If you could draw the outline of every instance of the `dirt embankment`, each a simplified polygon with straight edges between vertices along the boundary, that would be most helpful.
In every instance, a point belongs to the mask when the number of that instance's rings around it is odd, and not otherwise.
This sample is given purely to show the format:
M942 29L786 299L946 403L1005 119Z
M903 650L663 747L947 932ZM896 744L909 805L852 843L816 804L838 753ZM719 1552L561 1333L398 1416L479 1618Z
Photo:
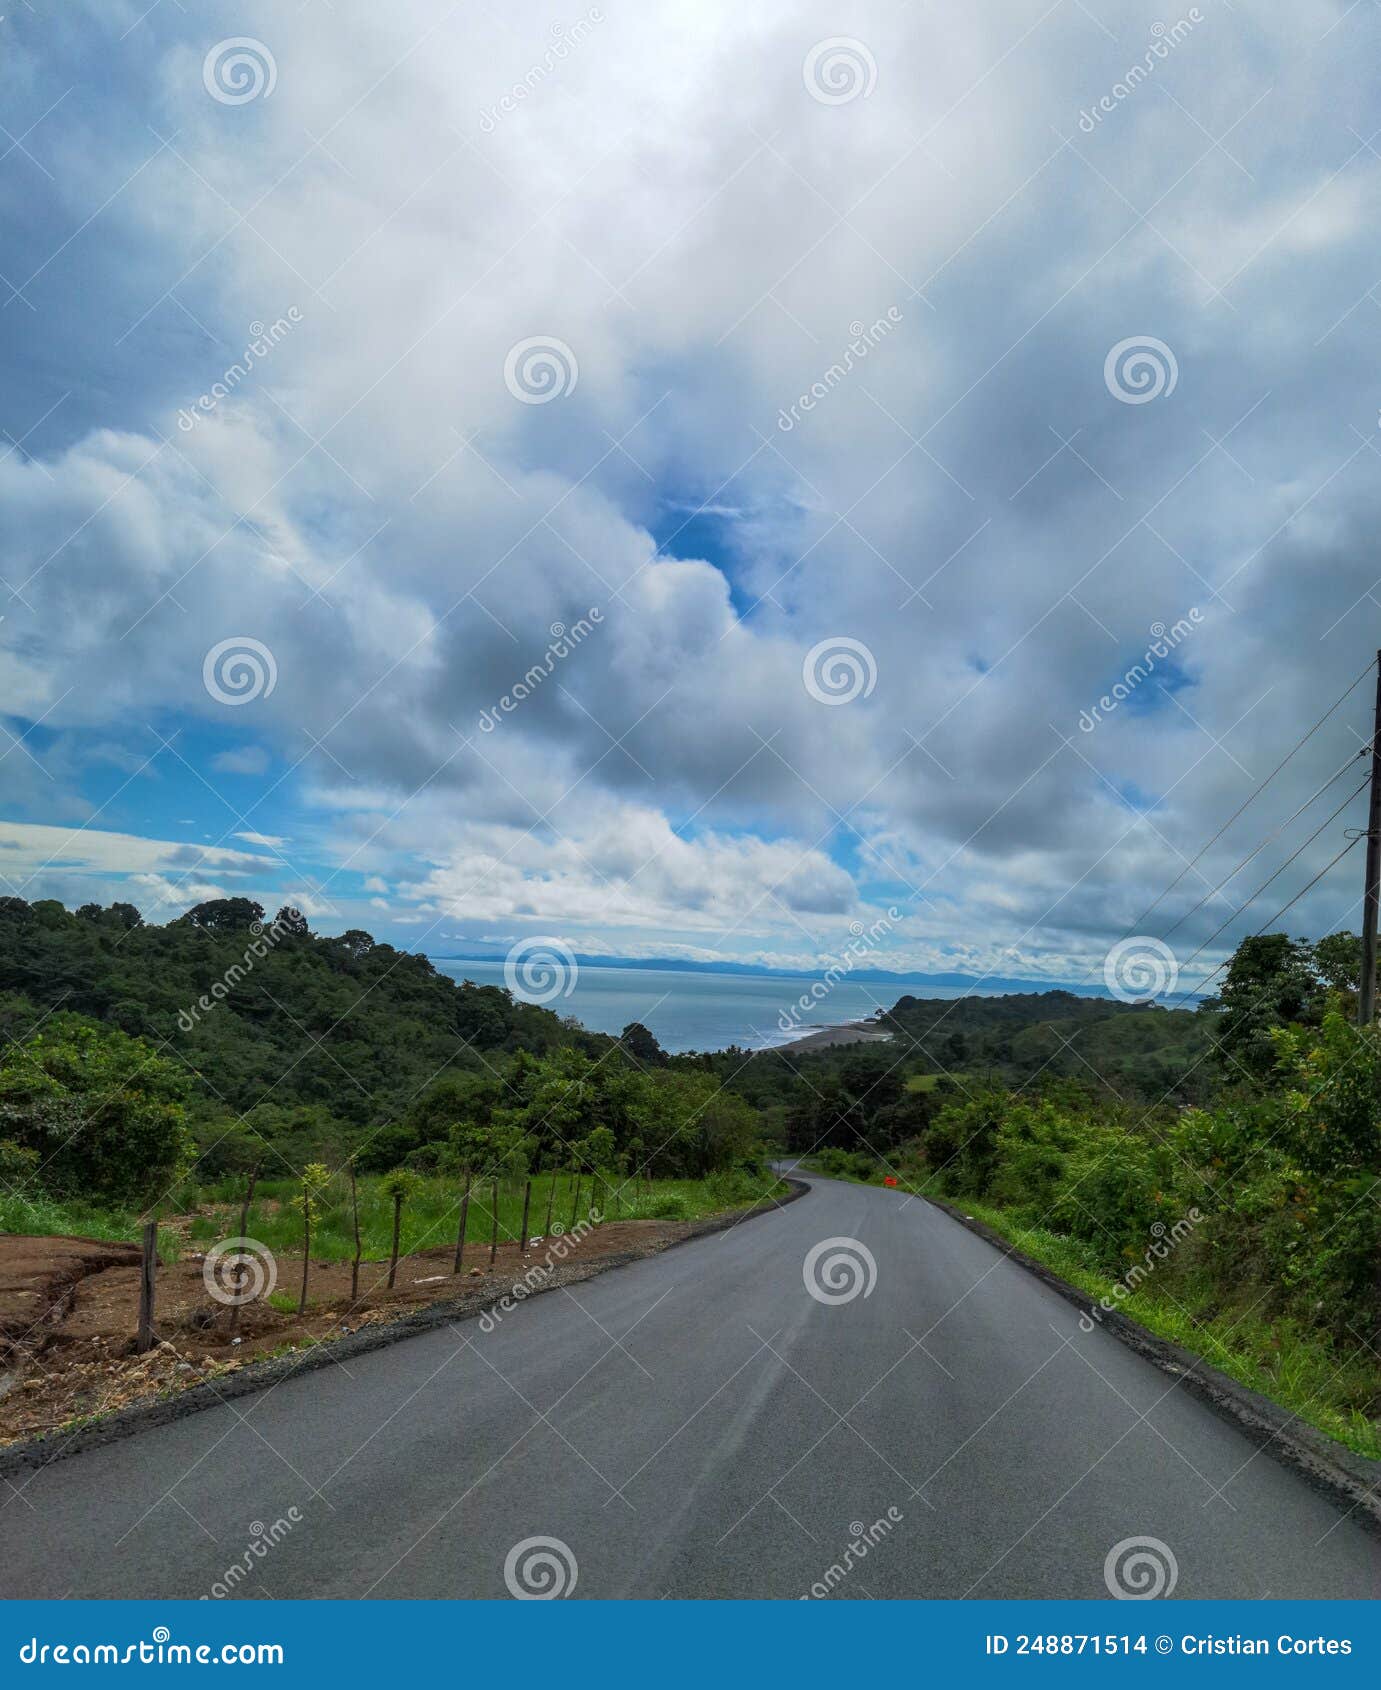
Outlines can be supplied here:
M268 1355L327 1342L438 1303L462 1303L468 1313L495 1303L525 1279L533 1289L587 1277L609 1258L652 1254L692 1234L694 1222L609 1222L582 1236L554 1237L520 1251L516 1243L501 1245L491 1267L488 1245L467 1244L460 1275L452 1273L454 1246L441 1246L399 1259L394 1289L387 1288L388 1262L361 1262L358 1295L352 1299L350 1263L311 1263L306 1313L296 1314L303 1258L281 1255L275 1260L277 1308L264 1295L235 1311L214 1299L203 1275L204 1256L191 1250L156 1274L156 1317L159 1345L145 1355L134 1354L140 1277L138 1248L83 1239L0 1235L0 1445L35 1437L138 1401L218 1379Z

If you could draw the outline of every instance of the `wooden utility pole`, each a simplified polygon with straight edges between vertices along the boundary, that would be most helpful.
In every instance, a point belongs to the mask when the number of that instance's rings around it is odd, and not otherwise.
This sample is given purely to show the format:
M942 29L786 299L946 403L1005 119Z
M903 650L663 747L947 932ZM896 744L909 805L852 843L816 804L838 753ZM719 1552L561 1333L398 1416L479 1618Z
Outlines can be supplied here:
M1372 747L1363 915L1362 959L1358 1015L1359 1027L1370 1027L1376 1019L1376 978L1378 935L1378 910L1381 906L1381 651L1377 652L1377 687Z

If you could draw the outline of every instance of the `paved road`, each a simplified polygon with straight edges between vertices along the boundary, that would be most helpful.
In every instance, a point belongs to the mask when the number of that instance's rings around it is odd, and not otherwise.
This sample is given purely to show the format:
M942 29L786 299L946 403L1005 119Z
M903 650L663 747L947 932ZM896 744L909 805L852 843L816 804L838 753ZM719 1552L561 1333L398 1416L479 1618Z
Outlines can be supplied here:
M240 1597L503 1597L507 1551L532 1536L559 1539L576 1562L576 1597L798 1597L828 1576L841 1597L1106 1597L1105 1557L1123 1539L1155 1537L1176 1559L1176 1597L1367 1597L1381 1592L1381 1543L1175 1384L1102 1332L1082 1333L1073 1308L941 1212L895 1193L813 1179L813 1193L782 1211L522 1306L487 1335L472 1320L293 1380L260 1394L57 1464L7 1492L0 1518L0 1592L7 1596L200 1597L247 1559ZM829 1237L857 1239L877 1263L872 1294L827 1304L807 1293L802 1262ZM259 1558L245 1552L282 1521L291 1527ZM866 1556L845 1558L856 1522L868 1527Z

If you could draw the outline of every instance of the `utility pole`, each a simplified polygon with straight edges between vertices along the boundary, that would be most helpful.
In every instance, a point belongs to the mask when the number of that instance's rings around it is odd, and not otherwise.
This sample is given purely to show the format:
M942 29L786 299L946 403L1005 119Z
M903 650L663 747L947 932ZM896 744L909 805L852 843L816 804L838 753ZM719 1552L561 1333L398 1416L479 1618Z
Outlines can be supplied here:
M1378 911L1381 907L1381 651L1377 652L1377 690L1372 745L1363 914L1362 958L1358 1014L1359 1027L1373 1026L1376 1014L1376 979L1378 936Z

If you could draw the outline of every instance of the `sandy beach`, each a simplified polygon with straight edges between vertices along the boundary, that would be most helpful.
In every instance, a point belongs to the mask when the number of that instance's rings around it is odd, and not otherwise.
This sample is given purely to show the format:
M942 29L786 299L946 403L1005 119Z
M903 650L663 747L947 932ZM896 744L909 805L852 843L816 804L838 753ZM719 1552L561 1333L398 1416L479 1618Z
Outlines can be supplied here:
M812 1028L805 1036L774 1048L796 1052L821 1050L835 1046L869 1042L888 1042L893 1034L880 1028L873 1021L856 1021Z

